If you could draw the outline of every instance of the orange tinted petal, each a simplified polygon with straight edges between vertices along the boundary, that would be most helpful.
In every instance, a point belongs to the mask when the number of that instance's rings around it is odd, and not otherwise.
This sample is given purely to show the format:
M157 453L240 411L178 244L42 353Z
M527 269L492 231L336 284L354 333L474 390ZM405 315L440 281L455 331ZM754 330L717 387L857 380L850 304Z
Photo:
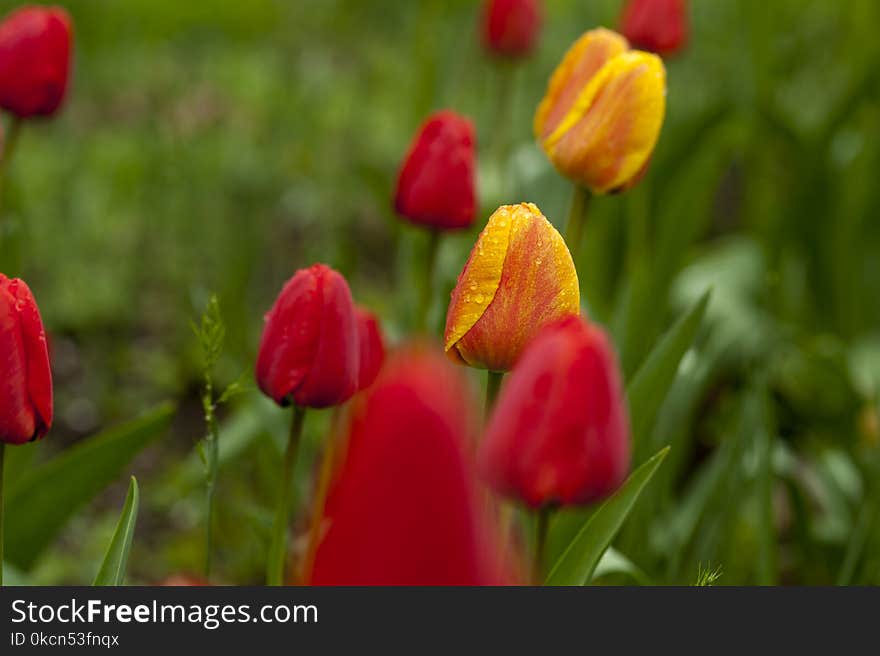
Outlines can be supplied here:
M542 141L553 132L575 103L582 90L607 61L628 50L629 46L624 37L608 29L598 28L587 32L574 43L552 75L545 96L539 106L534 121L534 131L537 138Z
M448 352L450 347L465 335L481 317L493 300L501 279L505 260L507 254L515 206L502 206L491 216L476 243L452 293L450 305L448 309L445 333L445 348Z

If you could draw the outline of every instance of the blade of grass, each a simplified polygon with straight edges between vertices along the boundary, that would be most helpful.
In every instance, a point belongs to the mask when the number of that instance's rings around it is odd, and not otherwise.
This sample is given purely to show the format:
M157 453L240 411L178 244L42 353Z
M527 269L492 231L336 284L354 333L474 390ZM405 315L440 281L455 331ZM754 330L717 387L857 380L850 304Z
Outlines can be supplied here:
M173 404L165 404L140 418L86 439L50 460L22 474L10 487L7 503L7 534L16 538L8 541L6 559L24 571L28 570L66 522L77 510L118 477L120 472L140 451L165 432L169 425L174 411Z
M629 402L636 465L644 459L638 455L643 453L659 410L674 380L683 356L692 345L705 313L712 291L707 291L691 309L676 322L662 338L627 386L627 394Z
M136 478L132 476L121 515L108 548L102 565L94 581L93 586L119 586L123 584L129 555L136 524L139 502L139 491Z
M546 579L545 585L584 585L589 582L599 561L631 511L641 493L667 455L669 448L664 448L632 474L624 484L613 496L600 506L584 525L578 534L553 567Z

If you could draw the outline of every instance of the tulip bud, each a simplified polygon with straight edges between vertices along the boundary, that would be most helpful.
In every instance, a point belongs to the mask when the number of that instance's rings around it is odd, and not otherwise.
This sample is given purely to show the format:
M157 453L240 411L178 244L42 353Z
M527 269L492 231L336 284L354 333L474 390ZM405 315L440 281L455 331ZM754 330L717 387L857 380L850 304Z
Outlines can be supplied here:
M684 0L630 0L623 12L621 23L621 31L635 46L650 51L665 55L674 54L686 44L688 32L688 18Z
M385 357L385 351L383 339L377 318L369 311L356 307L356 318L358 323L360 358L358 390L362 390L372 385L380 370Z
M318 408L336 405L345 401L355 393L359 380L359 334L354 307L348 285L339 273L322 264L316 264L307 269L300 270L287 282L266 318L256 366L256 378L261 391L281 405L287 405L291 399L299 406Z
M353 402L346 457L329 491L324 513L328 529L317 548L308 580L315 585L480 585L498 582L500 568L490 560L495 552L483 536L486 526L478 511L477 492L469 454L474 414L467 391L466 380L438 354L422 349L409 349L390 359L373 386Z
M484 46L490 53L498 56L515 58L528 55L534 46L540 29L541 18L538 0L487 0L484 6L482 33Z
M46 336L38 308L30 289L22 280L8 278L0 273L0 442L11 444L21 444L42 438L51 427L53 416L52 384Z
M451 111L441 111L430 116L420 129L410 147L399 174L395 200L396 211L412 223L436 229L456 229L470 227L475 215L475 197L474 178L476 137L471 121Z
M602 28L586 32L570 49L553 75L535 116L534 131L546 154L560 173L597 194L619 191L635 184L647 165L657 142L665 113L665 69L661 59L655 55L628 49L627 40L615 33Z
M562 237L534 204L522 203L518 205L502 206L492 215L477 241L453 291L447 315L445 334L445 349L453 360L472 366L502 372L511 369L525 346L544 325L568 315L579 313L579 285L573 261Z
M68 84L72 35L72 25L67 12L61 8L28 6L14 11L0 23L0 106L21 118L37 115L52 115L63 102Z
M626 478L630 457L630 439L625 399L618 365L611 344L602 330L579 317L569 317L544 329L527 348L502 390L479 450L478 463L481 475L498 493L520 500L535 508L551 505L587 504L612 494Z

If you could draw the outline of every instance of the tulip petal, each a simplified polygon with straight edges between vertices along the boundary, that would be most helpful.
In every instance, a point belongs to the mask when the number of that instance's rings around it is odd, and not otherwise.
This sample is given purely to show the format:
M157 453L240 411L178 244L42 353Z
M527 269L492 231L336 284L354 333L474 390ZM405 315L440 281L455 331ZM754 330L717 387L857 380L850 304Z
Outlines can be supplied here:
M262 391L279 403L284 403L286 398L301 385L312 365L320 334L320 311L322 300L320 278L316 275L297 274L285 285L275 304L267 314L256 367L256 376Z
M310 368L300 387L293 392L294 400L300 405L317 408L333 406L345 401L356 392L359 379L360 353L359 346L360 338L354 311L354 306L349 288L343 277L335 271L326 269L321 281L323 299L320 317L319 339Z
M579 287L575 267L563 239L535 205L524 203L516 206L505 206L496 211L477 243L455 289L447 317L446 349L453 357L469 365L499 371L509 370L526 344L544 324L569 315L579 313ZM505 241L500 236L505 230L508 234Z
M467 333L481 317L492 302L501 280L505 258L507 254L511 230L514 223L513 214L513 206L505 206L498 209L489 219L474 247L453 291L447 317L445 346L446 352Z
M583 504L603 498L614 491L625 478L630 458L629 432L624 393L618 365L610 342L601 330L578 317L570 317L546 328L531 342L505 385L480 446L479 464L482 474L498 492L537 508L550 504Z
M629 47L627 40L623 36L604 28L598 28L587 32L573 44L551 77L545 96L538 108L534 121L535 136L540 140L546 139L558 126L575 104L581 91L601 68L612 58L627 51Z
M0 275L0 399L0 441L15 444L20 444L29 441L35 433L36 421L33 407L28 398L27 389L27 365L15 298L3 284L5 279Z
M393 357L373 386L353 403L346 455L328 494L325 510L328 528L317 549L307 580L310 585L484 585L502 582L491 521L483 515L474 478L470 453L475 414L464 378L438 354L415 347Z
M35 413L35 437L40 437L46 433L51 426L53 415L52 381L46 336L37 304L27 284L18 278L10 282L10 291L16 299L19 315L22 343L27 364L27 386L29 397Z
M638 51L631 51L619 55L608 61L581 92L571 109L544 142L544 147L553 163L563 174L584 184L596 193L606 193L622 187L643 169L650 157L658 139L665 112L665 69L661 59L655 55Z

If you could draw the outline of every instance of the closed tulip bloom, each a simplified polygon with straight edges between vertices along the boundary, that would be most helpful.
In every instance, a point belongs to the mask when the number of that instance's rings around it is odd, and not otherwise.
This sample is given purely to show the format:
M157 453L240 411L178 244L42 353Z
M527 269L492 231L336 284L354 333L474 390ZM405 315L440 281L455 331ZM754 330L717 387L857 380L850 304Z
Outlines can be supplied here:
M362 390L372 385L380 370L385 357L385 349L382 335L377 318L371 312L358 307L355 312L358 325L360 358L358 390Z
M541 22L540 9L538 0L486 0L484 7L482 30L483 45L490 53L503 57L520 57L529 54L537 41Z
M72 25L67 12L59 7L45 7L29 6L14 11L0 23L0 106L21 118L39 115L51 115L57 110L64 100L68 84L71 57Z
M22 280L8 278L0 273L0 442L11 444L22 444L43 437L51 427L53 416L53 399L51 374L46 337L39 310L30 289Z
M421 127L410 147L399 174L395 199L396 211L412 223L440 230L466 228L473 222L476 207L474 178L476 137L473 125L470 120L451 111L440 111L429 117Z
M545 96L538 108L534 122L535 134L548 157L560 173L597 194L604 194L628 188L637 182L647 165L657 143L664 118L666 89L665 70L661 59L655 55L629 49L626 39L611 31L600 28L586 33L574 44L552 76Z
M579 313L579 289L577 275L571 256L562 237L534 204L522 203L518 205L502 206L492 215L477 241L453 291L447 314L445 334L445 349L452 359L471 366L501 372L511 369L525 346L543 326L568 315Z
M664 55L670 55L680 50L686 43L688 34L688 20L685 0L630 0L624 10L621 22L621 31L634 46Z
M482 476L498 492L536 508L559 505L584 504L600 500L614 492L626 478L630 459L630 441L626 405L619 369L611 344L602 330L579 317L570 317L544 329L528 347L502 390L479 450L478 463Z
M266 318L256 366L256 379L261 390L282 406L294 401L298 406L319 408L340 404L352 396L358 389L360 356L359 348L360 336L350 291L345 279L337 272L321 263L300 270L287 282Z
M346 455L330 489L325 508L326 532L317 548L308 581L314 585L477 585L497 583L499 570L491 559L494 551L483 537L486 526L479 516L474 473L468 456L474 416L464 379L442 356L426 350L410 349L393 356L370 389L354 401Z

